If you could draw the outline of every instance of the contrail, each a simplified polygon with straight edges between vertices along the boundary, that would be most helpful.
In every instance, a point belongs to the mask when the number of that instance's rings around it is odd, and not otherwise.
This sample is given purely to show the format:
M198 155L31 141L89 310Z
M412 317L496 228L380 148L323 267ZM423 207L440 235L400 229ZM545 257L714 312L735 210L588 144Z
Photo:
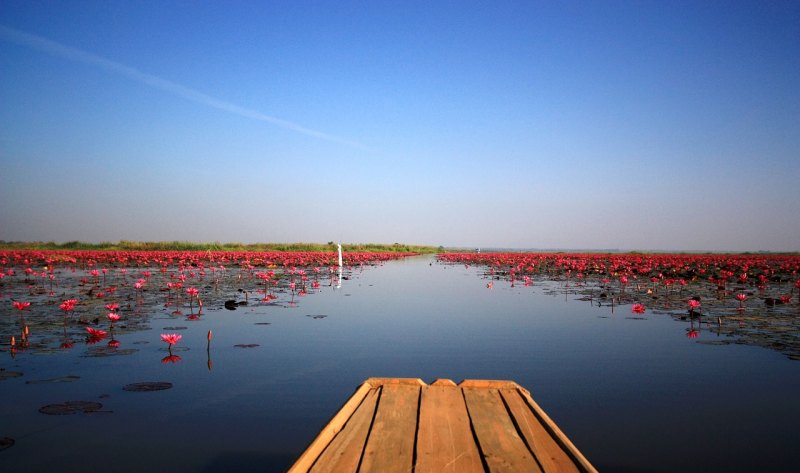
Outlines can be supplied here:
M142 72L134 68L73 47L67 46L51 40L0 25L0 37L8 41L33 49L76 62L85 63L145 84L156 89L160 89L194 102L244 117L266 122L287 129L317 138L339 143L358 148L366 148L362 144L344 139L330 134L308 128L292 122L278 118L222 100L157 76Z

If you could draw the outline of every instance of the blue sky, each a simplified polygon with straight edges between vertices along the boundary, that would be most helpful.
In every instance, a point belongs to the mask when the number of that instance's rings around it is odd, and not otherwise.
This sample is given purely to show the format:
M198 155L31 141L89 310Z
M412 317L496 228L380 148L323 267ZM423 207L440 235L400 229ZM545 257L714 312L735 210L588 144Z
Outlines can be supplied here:
M0 240L55 241L175 240L237 242L397 242L451 246L749 251L800 249L800 2L535 2L142 2L41 2L0 0Z

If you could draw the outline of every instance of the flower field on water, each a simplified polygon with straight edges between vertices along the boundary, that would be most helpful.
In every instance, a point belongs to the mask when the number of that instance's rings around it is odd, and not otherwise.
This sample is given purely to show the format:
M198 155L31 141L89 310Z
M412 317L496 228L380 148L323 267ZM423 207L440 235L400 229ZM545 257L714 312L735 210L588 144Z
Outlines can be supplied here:
M174 318L197 321L205 317L204 308L235 310L238 306L253 303L294 305L299 298L312 294L323 285L336 285L343 276L336 252L223 252L201 251L75 251L15 250L0 252L0 348L14 356L22 352L45 353L71 349L78 344L93 345L88 356L110 356L132 353L135 348L122 346L116 336L149 328L149 310L156 306L169 307ZM342 265L350 270L416 254L399 252L347 252L342 255Z
M511 285L532 286L538 281L555 281L559 284L549 291L578 294L580 299L599 306L625 306L633 316L666 315L689 324L685 334L690 338L700 338L701 330L709 330L726 338L700 343L719 344L740 343L765 347L785 353L791 359L800 360L800 256L794 255L659 254L612 254L520 253L447 253L438 255L438 261L445 264L460 264L485 267L484 277L488 279L487 288L495 288L501 280Z

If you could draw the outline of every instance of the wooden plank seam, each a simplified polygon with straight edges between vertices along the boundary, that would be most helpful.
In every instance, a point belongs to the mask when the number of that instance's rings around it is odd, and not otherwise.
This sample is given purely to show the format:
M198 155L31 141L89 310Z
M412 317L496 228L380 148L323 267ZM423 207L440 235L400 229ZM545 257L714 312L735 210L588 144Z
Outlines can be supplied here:
M378 390L378 396L374 410L372 416L369 427L368 432L364 440L364 443L361 448L361 454L356 471L357 472L361 470L361 466L364 459L364 456L369 439L370 435L371 435L376 416L379 409L383 392L383 385L379 385Z
M418 392L416 411L416 420L414 436L414 443L412 453L412 473L417 463L417 450L419 438L420 422L421 403L422 395L423 388L421 386Z
M458 388L461 393L464 403L466 412L469 419L470 430L472 434L474 442L477 448L480 455L480 459L485 472L491 471L488 464L485 451L483 449L480 443L479 438L475 429L475 425L467 403L465 392L463 387L460 384Z
M532 445L529 444L527 438L519 424L520 420L516 418L505 398L502 393L498 392L501 400L512 423L518 435L527 448L534 460L542 471L547 471L542 463L541 459L537 455L535 450ZM514 390L519 394L518 390Z
M532 398L533 397L529 395L522 398L529 407L531 411L545 429L555 441L572 460L584 470L590 472L594 472L598 471L594 467L582 453L563 432L557 425Z

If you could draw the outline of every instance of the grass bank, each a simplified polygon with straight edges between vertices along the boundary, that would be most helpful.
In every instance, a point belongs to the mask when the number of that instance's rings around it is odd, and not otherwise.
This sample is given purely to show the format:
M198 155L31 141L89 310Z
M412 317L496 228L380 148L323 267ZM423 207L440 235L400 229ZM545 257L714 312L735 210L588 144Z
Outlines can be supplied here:
M234 242L223 243L219 242L203 243L184 241L152 242L144 242L121 240L117 242L110 242L90 243L78 241L72 241L61 243L51 242L12 242L0 241L0 249L7 250L92 250L115 251L243 251L247 252L270 251L313 251L317 252L330 251L336 251L337 247L336 243L330 242L325 244L313 243L258 243L246 244ZM398 243L390 244L364 243L342 243L343 252L400 252L437 253L443 251L442 247L402 244Z

